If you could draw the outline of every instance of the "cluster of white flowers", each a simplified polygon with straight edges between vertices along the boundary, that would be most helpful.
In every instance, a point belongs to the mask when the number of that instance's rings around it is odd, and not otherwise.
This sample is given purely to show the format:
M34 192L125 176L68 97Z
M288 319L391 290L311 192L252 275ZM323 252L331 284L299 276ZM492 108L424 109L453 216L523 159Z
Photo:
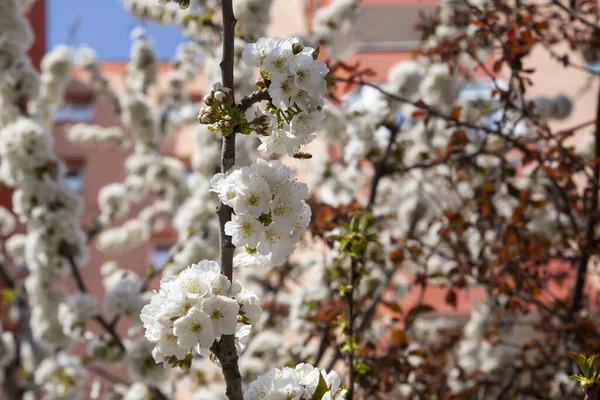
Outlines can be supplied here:
M144 28L138 27L131 32L131 38L133 42L130 55L130 61L127 66L127 72L126 77L128 86L135 91L144 92L148 87L156 82L158 70L158 61L151 42L146 36Z
M78 123L68 128L67 137L70 141L79 145L88 146L96 148L106 149L115 148L126 149L130 147L131 143L125 135L123 129L117 126L111 127L104 127L97 125L82 123Z
M419 86L420 86L423 74L422 67L418 62L412 61L404 61L396 64L388 70L388 79L386 86L390 92L409 99L416 93L419 91Z
M160 107L164 120L164 130L167 132L177 132L182 126L197 122L197 111L199 107L196 103L190 102L186 90L190 82L194 81L203 59L200 47L195 42L186 42L181 44L177 47L175 56L172 61L173 69L167 72L165 78L166 92L162 97L160 101Z
M45 55L42 60L41 65L40 89L39 96L34 103L38 112L49 113L53 111L60 106L62 102L64 89L70 75L73 62L73 55L71 49L65 45L59 45Z
M135 247L147 240L152 232L160 231L164 228L163 217L170 216L189 195L189 191L185 176L185 168L182 162L174 158L161 156L157 154L135 153L126 159L127 179L122 183L113 183L103 188L98 195L99 206L101 211L100 222L107 224L110 220L126 215L133 203L141 201L151 193L155 194L157 198L153 203L140 211L137 217L129 220L120 226L107 229L101 232L97 240L97 247L104 253L115 253ZM183 221L179 218L180 223L194 224L193 220ZM198 213L205 214L203 207ZM186 231L185 237L192 232Z
M96 244L99 250L105 253L115 254L139 245L149 238L150 232L147 226L143 221L137 219L133 219L126 222L121 226L105 230L99 235Z
M107 221L114 217L117 218L124 216L129 210L131 202L127 200L127 189L125 185L121 183L111 183L102 187L98 193L98 203L101 213L100 219Z
M17 119L11 124L5 125L0 135L0 156L2 160L0 167L0 174L2 180L11 185L15 185L19 182L36 175L37 171L53 160L51 153L52 149L52 139L43 128L42 126L32 119L22 117Z
M38 72L33 68L26 52L33 42L33 34L21 8L24 2L16 0L7 0L0 3L0 23L3 27L0 37L0 123L4 125L12 121L19 113L19 102L26 98L31 99L37 97L39 82Z
M0 129L0 170L3 181L16 189L13 194L13 210L21 222L27 223L27 236L15 235L6 241L6 252L17 266L26 264L30 272L28 280L28 291L32 318L37 322L31 326L34 336L52 346L65 346L69 341L57 316L59 306L63 299L59 289L44 289L52 286L51 281L65 276L71 268L67 259L71 259L77 268L84 266L88 258L88 250L85 235L81 229L79 220L82 209L81 201L62 180L64 169L53 153L51 137L43 126L33 119L22 116ZM55 72L59 75L63 72L60 61L49 62L47 73L51 75ZM53 71L52 65L57 65L59 71ZM58 83L48 83L48 88ZM65 330L71 332L74 326Z
M501 345L495 345L486 340L489 336L490 325L493 313L493 306L488 303L480 303L478 302L474 304L470 319L465 326L463 339L459 343L457 349L457 359L459 370L457 368L452 371L449 376L449 385L456 391L460 391L471 386L474 382L465 382L463 374L471 376L478 371L485 374L491 373L507 362L511 352Z
M92 295L88 293L78 293L68 297L66 301L60 304L58 308L58 312L57 316L63 328L63 334L73 337L81 337L83 333L83 329L85 325L85 321L89 318L98 315L98 303L96 298Z
M268 374L261 376L250 384L248 389L244 394L244 400L256 400L282 398L304 400L312 399L325 400L344 400L347 392L341 385L341 379L338 374L334 371L327 373L324 369L316 368L309 364L301 363L294 368L272 369ZM320 397L313 397L317 391Z
M157 142L159 133L158 122L157 117L153 109L147 96L142 92L131 92L122 96L120 100L121 106L123 110L123 121L125 125L136 137L136 150L141 151L154 148Z
M14 265L23 265L25 257L25 247L27 238L27 234L18 234L14 233L4 242L4 250L7 256L12 260Z
M305 47L299 39L261 38L255 43L250 43L245 46L243 53L244 62L249 66L258 67L265 70L270 81L268 91L275 108L264 111L253 108L247 112L247 119L250 121L263 115L267 116L270 123L270 133L266 135L259 135L262 145L258 148L269 154L273 153L293 155L299 151L300 147L311 142L314 138L314 134L325 117L322 109L324 102L322 97L327 89L327 82L326 77L329 71L325 63L316 59L317 55L312 47Z
M123 351L116 340L109 334L99 335L95 335L90 332L86 332L85 337L87 339L86 352L87 357L100 361L112 363L121 361L124 357Z
M123 4L135 17L143 19L149 19L162 24L169 24L181 22L187 13L186 10L182 10L176 3L172 2L168 3L164 1L159 1L158 3L161 7L157 7L157 0L123 0Z
M88 374L78 358L63 352L61 352L43 360L35 372L34 378L35 384L40 386L46 393L48 399L65 399L82 400L86 397L85 388Z
M109 318L113 318L118 315L124 315L134 317L138 315L143 307L148 303L151 296L151 292L143 292L143 283L139 277L134 272L127 270L121 270L117 268L113 270L104 271L106 274L104 281L106 292L104 299L103 307L106 314Z
M199 264L194 264L176 276L165 277L161 280L160 289L152 298L150 303L142 309L141 318L144 325L146 338L156 345L152 353L156 361L174 365L185 359L193 347L199 353L204 353L209 350L213 343L223 335L234 335L238 329L238 320L245 324L253 324L257 322L262 310L257 295L243 288L238 281L230 282L228 278L221 274L219 264L214 261L203 260Z
M582 157L586 161L590 161L594 159L595 155L595 133L587 133L580 136L575 144L574 149L575 153L580 157Z
M238 247L246 245L246 252L236 256L234 260L235 265L252 267L261 266L275 266L284 262L287 256L293 252L300 237L309 224L311 216L310 208L304 200L309 193L306 184L296 181L291 170L278 160L267 162L258 158L255 163L243 168L231 171L226 174L216 174L211 181L212 190L216 192L223 203L233 208L237 219L226 223L225 232L232 237L233 244Z
M423 101L429 105L440 109L444 111L448 111L455 101L458 93L457 80L452 74L447 64L440 63L429 66L425 75L422 80L420 87L420 93Z
M126 342L126 346L127 352L126 357L126 361L130 378L134 381L149 384L155 387L159 387L162 383L166 381L169 375L168 370L164 368L160 363L156 363L153 357L154 344L148 341L145 337L142 336L132 342Z
M16 219L10 211L4 207L0 206L0 236L7 236L13 232L16 227Z
M98 95L110 100L115 108L115 112L119 113L120 111L119 99L111 87L107 78L99 65L97 55L95 51L89 47L83 45L78 48L75 57L75 64L89 73L92 83L97 91ZM124 143L122 144L115 144L123 148Z
M318 8L315 13L312 23L312 34L316 42L322 42L327 43L332 41L336 34L340 35L348 32L351 28L358 16L360 0L333 0L327 6Z
M234 2L234 14L238 22L235 28L240 30L242 36L250 40L256 40L265 34L266 27L268 27L271 20L270 17L270 8L273 0L239 0Z
M573 108L573 102L569 97L563 94L559 94L553 97L536 97L533 101L533 111L538 116L545 119L555 119L562 120L569 117Z

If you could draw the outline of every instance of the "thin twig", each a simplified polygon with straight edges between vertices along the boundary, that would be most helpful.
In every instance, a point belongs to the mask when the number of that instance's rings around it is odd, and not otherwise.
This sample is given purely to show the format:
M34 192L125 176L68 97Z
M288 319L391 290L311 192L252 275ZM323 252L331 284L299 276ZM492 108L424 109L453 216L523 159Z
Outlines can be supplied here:
M84 293L89 293L89 292L72 255L68 243L62 242L60 251L67 261L71 269L72 274L79 290ZM102 315L97 315L94 319L113 337L121 349L126 349L121 339L115 329L113 325L107 322Z

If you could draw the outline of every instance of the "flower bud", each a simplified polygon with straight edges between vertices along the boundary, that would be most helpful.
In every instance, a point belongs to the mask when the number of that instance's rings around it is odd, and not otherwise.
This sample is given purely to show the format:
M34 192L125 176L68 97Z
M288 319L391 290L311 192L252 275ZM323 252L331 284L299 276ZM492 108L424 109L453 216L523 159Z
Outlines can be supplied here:
M293 38L295 39L292 39L292 51L294 55L300 54L303 51L304 47L304 46L301 39L297 38Z
M212 90L211 93L206 95L203 99L204 103L208 106L215 106L216 104L216 103Z
M223 104L226 97L225 93L222 91L217 91L216 93L215 91L214 98L215 100L220 103Z
M227 88L226 87L223 91L225 95L225 97L222 102L225 107L229 107L233 105L234 100L233 97L233 93L231 89Z
M216 120L216 115L214 108L210 107L208 107L200 110L198 118L199 123L208 125L214 123Z

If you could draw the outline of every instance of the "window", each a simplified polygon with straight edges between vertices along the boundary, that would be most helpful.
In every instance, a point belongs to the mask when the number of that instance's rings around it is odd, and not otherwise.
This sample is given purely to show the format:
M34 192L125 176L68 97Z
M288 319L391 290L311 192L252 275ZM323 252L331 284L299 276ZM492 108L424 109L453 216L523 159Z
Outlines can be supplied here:
M83 182L84 166L83 161L68 161L66 167L66 171L64 175L63 180L69 188L75 192L81 192L83 186Z
M156 244L153 248L151 252L150 259L152 265L157 269L161 269L170 257L170 251L174 244L168 243L159 243L161 244Z
M63 105L58 109L54 112L54 118L56 122L85 122L90 121L93 119L95 112L93 105L93 102L85 103L77 103L73 102L65 101Z
M432 9L431 4L420 4L416 6L395 4L387 6L383 5L379 6L375 5L362 7L360 16L354 23L350 32L338 33L330 52L343 58L347 55L362 51L406 51L419 47L420 33L414 30L415 23L419 22L419 13L424 9Z

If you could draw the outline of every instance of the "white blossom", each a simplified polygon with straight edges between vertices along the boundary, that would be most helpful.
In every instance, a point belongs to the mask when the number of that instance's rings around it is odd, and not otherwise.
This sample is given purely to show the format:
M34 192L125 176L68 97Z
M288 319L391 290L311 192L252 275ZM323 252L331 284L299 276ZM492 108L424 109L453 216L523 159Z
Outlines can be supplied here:
M147 340L156 345L153 355L156 362L165 362L165 365L172 364L172 357L178 360L183 360L193 347L199 354L206 354L214 342L223 335L236 335L244 324L238 324L238 318L248 315L243 322L249 324L257 321L261 311L258 298L254 293L242 288L239 282L235 281L232 285L228 278L221 274L219 264L214 261L203 260L199 263L191 265L176 276L165 277L161 281L160 290L153 295L149 304L143 307L140 317L143 323Z
M233 243L237 246L246 246L246 252L252 254L256 252L270 260L271 265L275 266L284 262L286 257L293 252L301 234L305 231L310 219L310 209L304 200L308 194L307 186L295 180L292 171L279 161L266 162L259 159L248 167L244 167L226 174L216 174L211 181L212 190L218 194L221 201L233 208L237 216L236 220L227 222L225 226L226 233L232 237ZM234 263L238 265L256 266L266 264L260 256L236 256Z
M308 364L299 364L294 368L272 369L268 374L260 376L254 381L250 383L248 390L244 394L244 400L253 400L283 398L298 399L310 399L316 390L321 378L326 383L328 389L322 399L335 400L341 400L345 398L347 390L341 387L341 379L338 374L333 371L327 373L324 369L316 368Z

